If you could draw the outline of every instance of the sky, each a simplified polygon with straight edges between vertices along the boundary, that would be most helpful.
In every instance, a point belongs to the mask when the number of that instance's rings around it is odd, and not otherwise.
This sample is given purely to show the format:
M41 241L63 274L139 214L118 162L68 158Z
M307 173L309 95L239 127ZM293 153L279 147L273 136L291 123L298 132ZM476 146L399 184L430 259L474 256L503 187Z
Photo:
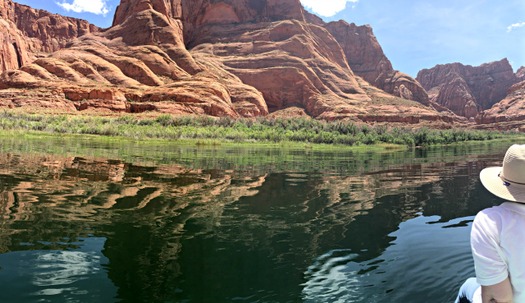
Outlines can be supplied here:
M415 77L419 70L437 65L458 62L468 65L475 66L507 58L515 70L525 65L525 0L396 0L300 0L305 8L329 22L341 19L359 25L370 25L383 50L395 69ZM96 25L104 28L111 26L113 15L120 0L14 0L16 2L68 16L85 19Z

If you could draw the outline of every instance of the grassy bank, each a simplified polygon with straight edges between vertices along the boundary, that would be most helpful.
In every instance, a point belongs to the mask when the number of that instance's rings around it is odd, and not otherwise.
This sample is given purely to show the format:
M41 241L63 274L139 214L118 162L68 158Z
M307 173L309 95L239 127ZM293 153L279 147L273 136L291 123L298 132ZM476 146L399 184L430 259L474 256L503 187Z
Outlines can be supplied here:
M203 144L220 144L220 142L293 142L355 146L363 145L390 144L410 146L423 146L473 141L483 141L504 138L512 135L491 131L487 131L456 129L438 130L427 128L413 129L401 127L395 127L360 125L350 122L337 121L333 122L327 122L306 118L248 119L213 118L209 117L173 117L169 115L162 115L152 118L125 115L112 117L77 115L70 115L32 114L5 110L0 113L0 130L9 131L34 131L58 134L84 134L125 137L140 140L144 139L185 140L190 139Z

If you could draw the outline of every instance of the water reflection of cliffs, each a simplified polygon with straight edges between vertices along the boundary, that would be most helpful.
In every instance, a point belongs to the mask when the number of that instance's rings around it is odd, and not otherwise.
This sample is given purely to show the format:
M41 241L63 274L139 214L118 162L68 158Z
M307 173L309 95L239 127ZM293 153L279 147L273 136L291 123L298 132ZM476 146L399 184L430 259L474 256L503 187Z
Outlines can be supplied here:
M111 213L105 213L101 210L137 210L149 207L153 209L148 212L153 216L160 214L169 214L186 207L192 202L205 204L222 195L227 200L234 200L241 196L254 194L253 187L259 187L265 176L249 177L238 176L232 171L212 171L191 169L176 165L153 167L144 167L111 160L90 160L76 157L42 156L25 156L6 154L0 156L0 214L9 222L37 220L42 210L70 221L89 220L98 225L107 223ZM208 204L207 209L219 210L222 204Z
M471 196L478 184L477 174L486 161L475 157L453 162L427 163L420 161L398 165L374 165L351 172L274 172L266 174L245 170L197 169L179 165L142 166L110 160L52 156L25 156L6 154L0 156L0 214L3 218L0 228L0 252L34 249L67 248L77 239L93 235L107 238L103 253L111 260L108 266L109 276L118 287L121 298L198 298L199 293L217 292L225 297L243 292L243 282L260 276L271 277L268 281L249 281L263 290L280 283L284 288L298 286L303 282L301 276L291 280L284 272L306 269L312 260L330 249L344 248L357 252L363 260L378 257L392 239L388 236L401 222L422 213L426 215L438 214L444 219L470 213L484 205L472 205L481 198ZM239 266L244 272L236 277L225 277L230 282L227 290L215 278L231 266Z
M158 274L169 278L178 275L174 262L181 249L181 237L185 234L188 221L201 219L206 222L199 232L213 229L221 217L224 205L237 200L242 196L250 196L257 193L257 189L264 181L265 175L252 177L231 171L192 169L177 165L165 165L157 167L148 167L108 160L91 160L72 157L66 158L55 156L24 156L5 154L0 157L0 214L3 219L0 228L0 252L33 249L67 249L78 239L87 237L91 234L107 238L104 253L111 261L109 275L119 287L130 291L137 288L120 280L122 276L134 276L133 283L144 284L153 283L152 287L156 288L163 283L150 279L150 273L158 271L171 271ZM152 263L145 273L141 265ZM158 290L147 295L153 298L153 293L164 294ZM123 275L122 271L131 272Z

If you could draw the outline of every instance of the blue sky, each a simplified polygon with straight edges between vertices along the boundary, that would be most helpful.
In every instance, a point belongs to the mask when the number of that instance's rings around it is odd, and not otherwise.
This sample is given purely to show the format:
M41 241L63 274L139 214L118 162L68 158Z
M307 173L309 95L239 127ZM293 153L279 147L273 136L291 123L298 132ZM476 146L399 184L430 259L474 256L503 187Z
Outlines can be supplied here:
M477 66L481 64L508 58L515 70L521 66L525 66L525 0L396 0L300 0L305 7L323 18L326 22L341 19L359 25L367 24L371 25L378 40L394 68L415 77L418 71L424 68L430 68L436 65L456 62ZM15 0L16 2L47 10L51 12L85 19L101 27L109 27L112 22L114 11L120 0Z

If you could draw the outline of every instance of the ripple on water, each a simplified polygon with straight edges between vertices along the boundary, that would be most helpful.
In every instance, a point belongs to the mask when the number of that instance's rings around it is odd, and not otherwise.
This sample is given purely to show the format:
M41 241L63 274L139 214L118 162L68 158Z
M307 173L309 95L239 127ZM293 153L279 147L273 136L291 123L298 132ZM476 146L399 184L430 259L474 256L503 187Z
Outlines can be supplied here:
M352 260L359 256L349 250L332 250L319 257L308 269L305 274L308 281L304 284L303 293L305 302L358 302L354 301L359 295L359 287L355 287L359 284L358 275L358 269L351 265L356 265Z
M101 253L105 239L101 238L85 238L77 250L50 250L18 251L0 255L0 284L5 285L9 282L10 288L0 291L0 302L9 302L9 298L17 298L17 302L49 302L59 298L68 302L84 302L102 299L112 302L116 294L114 286L107 276L103 266L108 262Z
M359 254L349 250L340 249L330 251L318 257L305 273L306 282L303 286L303 298L305 302L348 302L352 303L395 302L449 302L455 295L459 286L465 278L473 274L473 266L468 239L470 228L461 224L453 228L446 228L455 222L428 224L435 221L436 217L425 217L421 216L400 224L399 229L390 235L395 238L380 256L370 260L362 260ZM443 290L449 290L449 294L444 294Z

